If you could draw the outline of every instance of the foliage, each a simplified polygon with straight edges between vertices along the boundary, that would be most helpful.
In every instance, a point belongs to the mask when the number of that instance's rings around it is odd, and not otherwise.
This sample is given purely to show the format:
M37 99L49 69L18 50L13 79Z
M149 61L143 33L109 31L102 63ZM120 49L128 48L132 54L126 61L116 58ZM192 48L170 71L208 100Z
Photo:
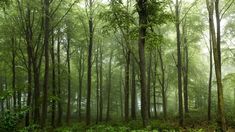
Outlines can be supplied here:
M22 110L14 112L15 111L12 111L8 110L1 114L0 121L0 131L4 132L15 131L17 129L17 125L21 120L24 116L24 115L27 110L28 109L22 109Z

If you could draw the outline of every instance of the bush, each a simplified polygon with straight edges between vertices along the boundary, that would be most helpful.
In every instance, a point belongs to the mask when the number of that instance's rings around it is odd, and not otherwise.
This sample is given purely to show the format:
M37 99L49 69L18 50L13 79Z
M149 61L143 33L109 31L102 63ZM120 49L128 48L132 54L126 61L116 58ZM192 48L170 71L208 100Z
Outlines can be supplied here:
M25 111L20 111L16 112L7 110L8 111L3 112L0 117L0 131L3 132L9 132L16 131L17 125L22 118L23 118Z

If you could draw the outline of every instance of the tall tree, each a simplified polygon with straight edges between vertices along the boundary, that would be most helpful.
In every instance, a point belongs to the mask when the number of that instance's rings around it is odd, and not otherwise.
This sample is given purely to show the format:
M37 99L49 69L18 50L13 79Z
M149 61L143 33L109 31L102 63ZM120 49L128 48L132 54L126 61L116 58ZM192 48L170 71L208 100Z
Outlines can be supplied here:
M139 38L138 42L139 52L139 61L140 75L141 93L141 114L143 122L143 126L145 126L147 125L149 120L148 117L147 101L147 95L146 78L145 60L145 41L147 26L146 28L147 22L147 0L137 0L137 9L139 16Z
M185 113L188 113L189 112L188 103L188 51L187 36L186 23L186 19L185 22L182 27L182 33L183 31L182 35L183 37L182 39L184 52L183 53L183 61L184 59L183 64L184 64L182 69L183 73L183 81L184 85L183 83L184 89L184 109Z
M88 54L88 58L87 67L88 65L87 71L88 69L87 74L87 94L86 115L86 124L89 125L90 123L91 114L90 116L91 111L90 113L91 95L91 84L92 76L91 78L92 64L92 55L93 39L93 32L94 34L93 25L93 9L92 11L93 7L93 4L94 0L89 0L89 37Z
M70 61L70 47L71 39L69 31L68 30L67 37L67 49L66 47L67 51L66 49L67 59L67 82L68 80L67 86L67 90L68 94L67 99L68 97L67 104L67 108L66 123L69 124L70 124L71 112L71 71L70 64L71 66Z
M78 95L78 117L80 121L81 119L81 112L82 96L82 90L83 84L84 68L84 48L82 47L80 47L79 54L80 52L79 57L79 72L78 70L79 78L78 76L79 80L79 84Z
M52 109L51 107L52 111L52 115L51 113L52 118L51 119L51 123L52 127L55 127L55 118L56 112L55 114L56 110L56 102L55 98L56 94L56 76L55 69L56 71L55 58L55 54L54 49L55 51L54 46L55 48L54 44L55 46L54 38L54 34L52 34L51 45L51 53L52 69L52 97L53 95L52 102Z
M103 119L103 52L101 44L100 47L100 56L99 54L100 64L99 70L100 76L100 91L99 96L100 94L100 99L99 100L101 101L99 102L100 104L99 116L101 122Z
M57 126L60 126L62 122L61 123L63 111L62 110L62 103L61 88L61 61L60 54L61 56L60 50L61 42L59 34L60 32L60 28L58 31L57 46L57 82L58 94L57 92L59 100L58 103L58 113Z
M183 119L183 111L182 94L182 73L181 68L182 70L181 61L181 41L180 24L180 19L179 6L179 2L180 1L176 0L175 9L176 20L175 21L176 28L177 44L177 61L178 59L177 65L178 73L177 71L178 75L178 105L179 109L178 107L179 113L179 124L182 125L183 125L184 120Z
M148 115L150 119L151 117L151 105L150 107L151 101L150 95L151 87L151 83L152 79L151 78L151 74L152 60L152 52L150 49L149 54L149 59L148 64L147 77L148 77L147 80L147 98L148 96L147 101L148 101L147 103L148 111Z
M212 51L212 47L211 34L210 36L209 47L209 52L210 64L209 73L208 88L208 116L207 114L208 118L208 122L212 121L211 120L211 96L212 82L212 74L213 64ZM210 35L211 33L209 32Z
M220 40L220 16L218 19L219 13L218 9L219 7L219 0L213 1L207 0L206 3L209 16L209 27L211 35L212 45L213 49L213 53L215 68L216 79L217 85L218 103L218 123L220 127L220 130L224 132L226 131L226 125L224 109L224 105L223 90L222 80L221 69L221 63ZM216 15L217 25L216 30L217 28L217 37L216 39L216 34L214 21L213 19L214 9L215 9ZM214 7L215 5L215 8Z

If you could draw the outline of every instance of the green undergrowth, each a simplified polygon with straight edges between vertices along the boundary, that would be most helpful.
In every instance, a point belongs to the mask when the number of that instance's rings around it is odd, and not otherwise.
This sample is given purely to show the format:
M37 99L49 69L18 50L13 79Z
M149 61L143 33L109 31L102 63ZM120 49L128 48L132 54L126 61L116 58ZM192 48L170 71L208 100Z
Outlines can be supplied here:
M142 122L140 121L131 121L128 123L121 123L113 122L115 123L109 122L110 123L103 122L105 123L94 124L90 126L86 126L84 123L76 124L71 125L73 126L67 127L61 127L56 129L55 132L178 132L185 131L184 128L181 128L173 125L168 122L164 122L159 120L153 120L155 121L151 121L149 125L145 128L142 127ZM203 132L206 130L200 129L187 129L187 132Z

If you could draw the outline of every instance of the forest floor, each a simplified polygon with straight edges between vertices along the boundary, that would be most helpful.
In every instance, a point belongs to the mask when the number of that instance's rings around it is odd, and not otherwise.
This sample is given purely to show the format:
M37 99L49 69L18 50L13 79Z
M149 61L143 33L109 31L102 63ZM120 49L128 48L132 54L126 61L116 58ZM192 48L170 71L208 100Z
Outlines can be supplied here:
M151 120L150 124L145 128L142 127L142 123L140 119L135 121L130 121L129 123L117 122L107 122L96 124L94 124L90 126L86 126L85 123L77 123L70 126L66 126L55 129L50 128L46 129L50 132L50 131L57 132L218 132L216 123L213 123L209 124L206 122L199 122L201 123L193 122L186 122L184 126L184 127L179 126L176 121L170 120L166 121L160 120ZM228 128L228 132L235 132L235 128L231 127Z

